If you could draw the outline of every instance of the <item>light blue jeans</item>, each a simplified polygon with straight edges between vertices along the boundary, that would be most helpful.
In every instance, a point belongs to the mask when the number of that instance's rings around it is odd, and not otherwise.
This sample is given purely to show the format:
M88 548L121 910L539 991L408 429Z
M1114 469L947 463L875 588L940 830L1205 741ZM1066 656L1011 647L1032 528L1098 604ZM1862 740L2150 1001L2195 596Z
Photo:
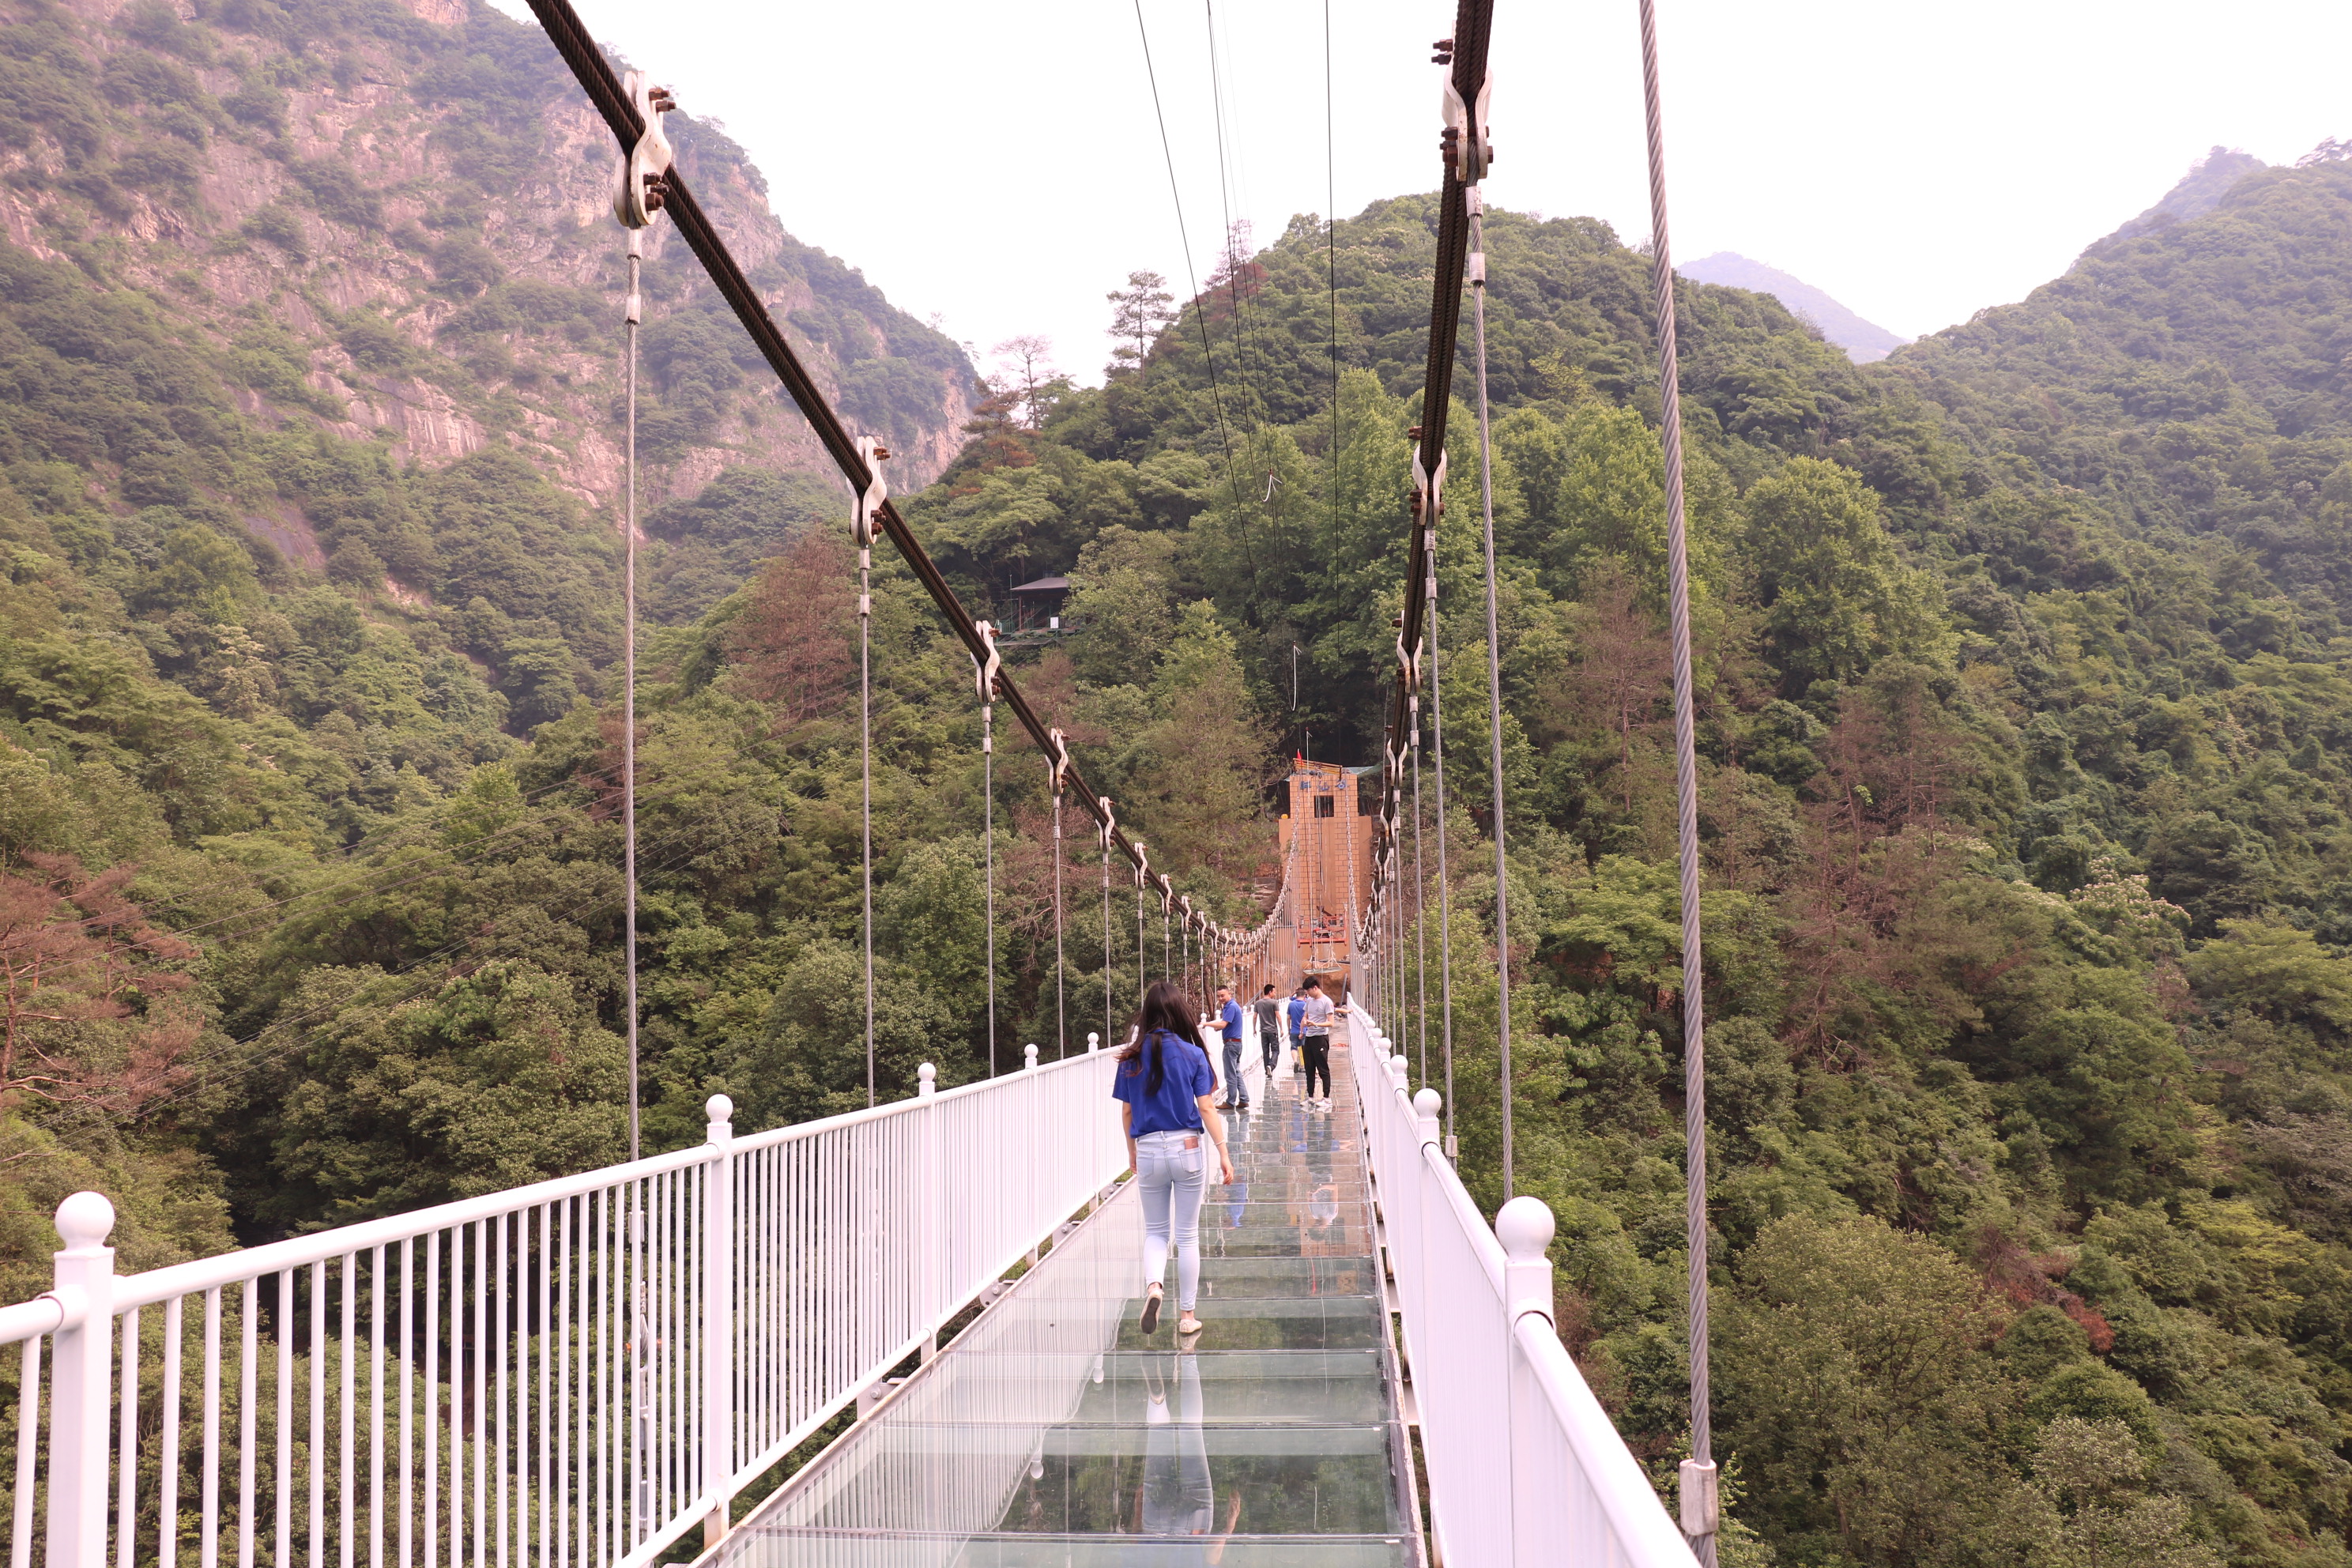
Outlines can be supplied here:
M1208 1133L1169 1131L1146 1133L1137 1140L1137 1168L1145 1229L1143 1263L1146 1284L1163 1281L1171 1247L1178 1258L1178 1308L1186 1313L1194 1310L1200 1272L1199 1217L1206 1187L1207 1161L1213 1152Z

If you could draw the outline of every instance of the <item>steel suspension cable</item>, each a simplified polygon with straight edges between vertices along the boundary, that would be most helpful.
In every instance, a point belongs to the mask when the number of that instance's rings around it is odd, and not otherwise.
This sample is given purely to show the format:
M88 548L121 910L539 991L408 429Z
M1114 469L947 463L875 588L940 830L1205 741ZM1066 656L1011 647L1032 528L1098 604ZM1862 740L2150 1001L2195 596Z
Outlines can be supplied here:
M1097 830L1101 848L1101 905L1104 953L1102 972L1105 1012L1101 1045L1113 1044L1114 1023L1113 984L1113 931L1111 903L1110 850L1115 823L1110 797L1105 796L1097 799L1101 825Z
M1486 332L1486 281L1483 247L1483 204L1477 187L1465 192L1471 231L1471 290L1473 302L1485 576L1485 604L1490 706L1490 765L1492 779L1492 830L1496 866L1496 935L1500 988L1498 1045L1501 1103L1502 1173L1505 1200L1516 1195L1514 1160L1509 942L1502 694L1499 668L1498 586L1493 510L1492 465Z
M1414 868L1415 874L1412 915L1415 947L1414 976L1417 992L1415 1013L1419 1045L1421 1085L1429 1088L1428 1050L1425 918L1426 870L1422 849L1426 827L1423 811L1420 717L1420 697L1416 690L1411 700L1411 752L1412 758Z
M628 289L625 307L625 541L624 598L625 602L623 777L625 1002L630 1160L635 1161L641 1154L637 910L637 870L635 727L635 572L637 529L637 416L638 334L642 305L643 228L630 227L627 232Z
M1052 803L1054 872L1054 913L1055 922L1057 1061L1067 1056L1063 880L1065 850L1062 811L1066 759L1066 741L1057 727L1049 732L1055 750L1049 761Z
M987 966L987 1030L991 1077L996 1076L998 1061L993 866L992 724L993 701L1002 664L994 644L994 628L990 622L976 623L988 649L984 662L975 655L976 678L982 702L984 823L985 960Z
M1669 233L1660 79L1654 0L1638 0L1653 243L1652 265L1660 362L1661 432L1667 507L1669 588L1683 962L1685 1060L1686 1303L1691 1457L1681 1466L1681 1514L1694 1551L1706 1568L1716 1563L1718 1515L1716 1467L1711 1455L1703 970L1695 746L1695 709L1674 279Z
M1432 703L1432 751L1434 780L1440 919L1442 1054L1446 1153L1449 1160L1458 1159L1454 1065L1454 1003L1451 978L1449 825L1443 723L1442 667L1441 663L1442 625L1438 616L1438 584L1435 547L1436 523L1443 510L1442 489L1433 484L1423 513L1425 578L1423 586L1428 623L1428 681Z
M1361 991L1358 948L1360 933L1369 926L1370 910L1359 910L1357 868L1358 826L1361 814L1357 805L1355 789L1351 787L1347 795L1352 811L1349 826L1341 835L1346 862L1348 897L1346 934L1349 989Z

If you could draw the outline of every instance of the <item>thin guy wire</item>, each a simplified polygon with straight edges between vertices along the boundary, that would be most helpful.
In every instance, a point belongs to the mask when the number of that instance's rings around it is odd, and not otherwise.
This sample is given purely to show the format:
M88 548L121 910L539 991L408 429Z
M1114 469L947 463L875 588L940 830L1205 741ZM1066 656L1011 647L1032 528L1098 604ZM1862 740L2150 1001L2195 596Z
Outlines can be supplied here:
M1336 277L1336 143L1329 0L1324 0L1323 9L1327 158L1327 296L1328 313L1329 374L1331 392L1331 514L1334 541L1339 535L1342 496L1341 439L1342 425L1337 336L1338 316Z
M637 851L635 784L635 571L637 528L637 427L638 318L641 311L642 229L629 229L627 249L629 285L625 332L626 341L625 397L626 401L625 545L624 806L625 910L625 914L630 1160L640 1158L639 1009L637 934Z
M1670 249L1654 0L1639 0L1650 195L1653 222L1653 280L1655 299L1666 500L1683 955L1685 1112L1685 1213L1691 1458L1701 1466L1712 1465L1710 1404L1703 976L1687 546L1681 440L1674 276ZM1717 1535L1712 1530L1691 1542L1704 1568L1715 1568Z
M1490 705L1490 757L1496 873L1496 943L1500 993L1498 1027L1503 1188L1506 1202L1516 1194L1513 1140L1509 946L1503 761L1503 709L1499 669L1498 592L1493 509L1491 442L1486 364L1484 267L1472 283L1477 388L1483 536L1486 571L1486 612ZM1483 203L1472 190L1470 249L1483 255Z
M1133 1L1167 171L1193 300L1195 318L1200 327L1210 379L1213 403L1225 460L1228 485L1237 511L1240 505L1230 433L1226 422L1212 340L1204 310L1200 307L1201 291L1181 201L1181 192L1177 179L1140 0Z
M1224 226L1224 262L1228 269L1228 296L1233 308L1234 354L1237 384L1237 411L1250 415L1253 433L1263 425L1266 401L1261 393L1253 402L1247 360L1249 343L1236 271L1231 189L1234 183L1227 149L1226 104L1222 89L1222 70L1213 0L1203 0L1207 41L1212 77L1213 117L1218 149L1221 215Z

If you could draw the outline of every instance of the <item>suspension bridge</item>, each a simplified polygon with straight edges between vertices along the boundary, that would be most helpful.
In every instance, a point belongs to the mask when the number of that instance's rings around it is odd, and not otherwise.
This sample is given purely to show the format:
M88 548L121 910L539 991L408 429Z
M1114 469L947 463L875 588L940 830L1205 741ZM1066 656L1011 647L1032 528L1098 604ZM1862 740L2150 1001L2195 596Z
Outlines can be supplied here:
M1444 184L1402 613L1380 761L1295 770L1276 907L1248 931L1198 912L1094 789L888 498L882 447L839 418L696 201L660 131L669 95L614 72L566 0L530 3L621 149L614 212L628 233L629 448L624 750L633 1159L618 1166L135 1275L115 1273L110 1202L82 1192L59 1207L54 1289L0 1311L0 1343L20 1347L9 1568L628 1568L675 1562L752 1565L1159 1563L1712 1565L1718 1519L1707 1418L1704 1087L1690 665L1670 258L1652 0L1641 0L1664 438L1684 916L1692 1440L1671 1514L1564 1350L1552 1321L1551 1214L1534 1197L1508 1197L1490 1226L1454 1170L1450 867L1423 858L1423 760L1439 820L1448 808L1434 642L1436 521L1447 498L1446 426L1466 294L1479 429L1496 951L1510 952L1485 353L1489 0L1461 0L1442 67ZM893 547L971 656L987 763L990 942L994 932L994 709L1003 705L1047 760L1053 799L1057 1019L1073 1003L1063 987L1064 833L1093 827L1104 930L1103 1022L1085 1050L954 1089L878 1103L873 1068L871 733L866 732L866 1110L739 1137L725 1096L710 1100L702 1145L635 1157L635 386L643 230L671 222L838 466L854 500L863 701L870 722L871 552ZM1347 979L1335 1091L1318 1104L1249 1012L1241 1080L1223 1085L1235 1171L1202 1210L1202 1335L1139 1331L1141 1206L1108 1101L1116 1030L1127 1003L1108 951L1115 903L1133 890L1138 991L1157 903L1162 972L1195 996L1318 971ZM1422 1040L1420 1085L1385 1019L1438 1018L1438 1077ZM1509 1009L1500 1016L1503 1184L1513 1192ZM1439 889L1439 997L1429 1005L1420 899Z

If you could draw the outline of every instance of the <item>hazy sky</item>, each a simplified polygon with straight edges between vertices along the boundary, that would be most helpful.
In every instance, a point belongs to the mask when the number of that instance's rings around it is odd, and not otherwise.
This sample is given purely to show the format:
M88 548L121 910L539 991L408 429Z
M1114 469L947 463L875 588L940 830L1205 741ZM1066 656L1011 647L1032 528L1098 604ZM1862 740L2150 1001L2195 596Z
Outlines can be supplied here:
M1136 268L1163 272L1181 296L1212 265L1228 210L1269 242L1294 213L1326 211L1328 147L1339 213L1436 184L1439 81L1426 46L1452 29L1448 0L1329 0L1332 140L1326 137L1325 0L1141 0L1184 219L1179 228L1133 0L859 0L855 5L745 5L719 0L574 0L589 27L748 146L788 230L859 267L901 307L973 345L981 356L1016 332L1050 336L1063 368L1095 381L1107 354L1105 294ZM2214 143L2288 163L2327 135L2352 137L2352 6L2342 0L1661 0L1675 253L1681 260L1733 249L1803 278L1880 325L1915 336L2021 297L2163 192ZM1648 234L1633 0L1499 0L1493 43L1494 205L1605 218L1630 242ZM1213 14L1229 176L1222 182L1209 41Z

